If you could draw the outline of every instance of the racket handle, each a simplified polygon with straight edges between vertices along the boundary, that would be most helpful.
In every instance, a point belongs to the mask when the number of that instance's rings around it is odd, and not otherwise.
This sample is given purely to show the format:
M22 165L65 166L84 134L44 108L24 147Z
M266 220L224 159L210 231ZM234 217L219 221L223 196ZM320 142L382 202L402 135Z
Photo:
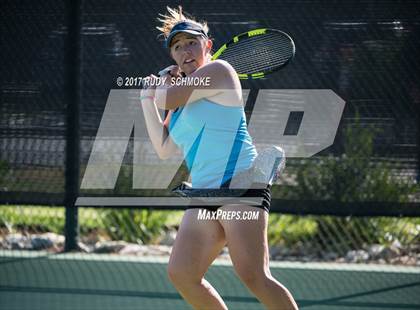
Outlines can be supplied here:
M168 68L162 69L162 70L158 72L158 75L159 77L169 73L171 70L173 66L172 64L171 66L167 67ZM183 72L181 72L182 77L186 77L185 73Z
M158 72L157 76L159 76L159 77L169 73L170 71L170 69L166 68Z

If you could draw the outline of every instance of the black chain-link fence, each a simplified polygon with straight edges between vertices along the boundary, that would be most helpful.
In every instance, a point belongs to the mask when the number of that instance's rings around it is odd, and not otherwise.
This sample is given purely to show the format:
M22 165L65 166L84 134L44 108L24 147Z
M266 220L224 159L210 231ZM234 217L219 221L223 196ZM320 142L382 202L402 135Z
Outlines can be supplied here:
M244 80L242 88L277 89L330 89L344 99L346 104L334 144L310 159L291 158L282 177L273 189L272 211L306 215L314 214L347 216L354 215L419 216L419 119L418 108L420 100L419 77L419 1L387 1L339 2L311 1L220 1L191 1L183 4L185 10L207 21L216 48L238 33L261 27L281 29L292 36L296 45L296 56L289 66L267 78L253 83ZM165 11L165 5L176 6L179 2L163 1L127 1L121 2L83 1L79 11L80 23L68 21L68 9L63 1L1 1L0 146L0 204L69 205L66 196L69 182L80 169L79 182L82 179L110 90L118 87L116 83L118 77L141 77L156 72L171 63L155 28L157 14ZM325 233L316 240L340 258L350 250L357 250L379 242L368 233L353 246L347 248L352 241L345 241L346 246L335 251L331 247L339 241L328 237L327 228L334 223L335 231L350 229L342 220L315 220L317 229ZM80 59L70 62L68 56L69 26L80 30ZM132 173L120 173L116 188L107 194L139 194L131 188ZM124 160L124 168L131 169L133 146L131 142ZM78 125L73 131L67 130L74 120L69 113L79 112ZM69 156L68 146L81 147L76 157ZM75 88L68 87L72 71L77 80ZM3 212L1 219L2 229L11 223ZM418 231L418 226L407 220L411 230ZM80 70L73 71L67 67L77 64ZM406 223L394 218L396 227ZM357 235L348 234L349 240L357 240ZM77 109L71 109L71 104L78 104L78 97L80 101ZM410 244L419 242L407 236ZM69 103L69 96L77 100ZM79 162L68 162L79 157ZM253 107L246 106L248 113ZM68 138L76 140L69 144Z
M135 206L74 205L77 197L134 198L171 196L170 189L188 177L183 164L167 190L133 189L134 130L131 136L114 189L81 190L80 187L111 90L137 87L118 87L118 77L144 77L169 65L171 61L158 36L156 17L168 6L177 7L178 1L141 1L55 0L29 1L1 0L0 8L0 309L185 309L187 305L167 280L166 266L185 205ZM420 49L420 1L365 0L361 1L294 1L207 0L182 2L184 10L208 21L215 49L238 33L261 27L280 29L291 35L296 45L296 56L288 66L264 79L242 82L243 89L253 89L245 109L248 122L255 113L255 98L265 90L331 90L346 102L333 145L309 158L288 158L285 171L273 187L268 232L272 274L290 290L301 308L322 309L419 309L420 219L419 159ZM259 304L233 274L232 266L225 266L228 251L225 247L206 275L231 309L260 309ZM274 129L273 114L260 116L273 142L284 135ZM156 155L146 134L139 138L151 147L143 149L141 156L152 160ZM275 111L286 100L271 100L268 111ZM168 164L157 163L160 169L174 168ZM295 123L292 131L299 131L299 124Z

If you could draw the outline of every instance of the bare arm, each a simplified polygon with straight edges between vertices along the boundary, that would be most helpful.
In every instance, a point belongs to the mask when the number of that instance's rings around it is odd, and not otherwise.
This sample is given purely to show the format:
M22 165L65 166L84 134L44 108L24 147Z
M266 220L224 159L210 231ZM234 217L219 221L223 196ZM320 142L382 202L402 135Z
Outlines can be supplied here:
M168 127L169 123L169 117L165 122L163 122L156 106L151 97L146 98L142 99L142 106L145 119L146 126L150 139L155 150L158 155L160 159L166 159L176 152L178 148L169 135ZM142 97L146 97L145 92L142 91Z
M213 61L198 69L189 76L189 78L194 78L209 77L210 81L210 86L183 86L171 85L167 83L164 85L157 87L156 96L156 104L158 108L163 109L172 110L176 108L205 97L208 98L220 94L223 89L233 89L238 86L235 84L238 83L236 73L230 65L222 61Z

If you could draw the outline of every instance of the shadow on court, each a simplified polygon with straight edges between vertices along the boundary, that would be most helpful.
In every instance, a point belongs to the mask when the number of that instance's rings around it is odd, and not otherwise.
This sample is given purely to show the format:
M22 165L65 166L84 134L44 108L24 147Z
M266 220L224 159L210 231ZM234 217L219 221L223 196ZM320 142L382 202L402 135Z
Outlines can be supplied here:
M167 279L166 272L167 259L154 257L148 258L124 257L111 255L69 254L50 255L45 253L27 252L0 251L0 309L162 309L189 309L186 304ZM271 268L273 276L287 286L296 298L301 309L358 309L420 309L420 268L370 265L346 265L311 263L282 263L274 262ZM237 278L231 265L227 262L217 261L211 267L206 277L222 295L230 309L265 309Z

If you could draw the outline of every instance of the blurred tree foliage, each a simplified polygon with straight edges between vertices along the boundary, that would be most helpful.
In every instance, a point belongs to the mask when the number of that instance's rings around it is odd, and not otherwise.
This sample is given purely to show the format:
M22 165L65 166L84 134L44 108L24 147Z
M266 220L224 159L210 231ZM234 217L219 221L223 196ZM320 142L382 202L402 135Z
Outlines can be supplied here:
M373 141L378 130L372 126L362 126L358 116L353 124L344 129L344 153L337 157L331 156L323 157L318 160L302 159L298 167L291 172L296 174L297 187L279 187L279 197L287 199L324 200L331 200L339 202L376 201L401 202L408 202L411 196L419 191L419 186L414 181L401 179L392 174L392 167L389 162L381 161L374 162Z
M301 159L296 167L291 167L288 172L295 175L297 185L274 187L273 196L284 199L297 200L326 200L339 202L350 202L383 201L399 203L410 201L415 193L419 193L419 185L413 180L399 178L393 173L391 164L384 161L374 161L374 139L379 130L371 126L363 126L358 115L352 125L345 128L343 133L344 143L344 153L338 157L330 156L314 159ZM366 219L346 217L308 217L304 219L300 217L284 217L271 214L269 236L272 243L278 243L290 246L303 236L319 244L323 244L326 249L333 240L321 240L320 234L325 236L328 232L320 230L328 229L331 233L344 235L341 240L343 248L347 248L357 243L372 243L389 244L395 241L408 244L413 241L413 229L418 221L414 219L404 227L395 224L394 219L378 218L369 218L370 225L366 225ZM393 228L399 231L389 231Z

